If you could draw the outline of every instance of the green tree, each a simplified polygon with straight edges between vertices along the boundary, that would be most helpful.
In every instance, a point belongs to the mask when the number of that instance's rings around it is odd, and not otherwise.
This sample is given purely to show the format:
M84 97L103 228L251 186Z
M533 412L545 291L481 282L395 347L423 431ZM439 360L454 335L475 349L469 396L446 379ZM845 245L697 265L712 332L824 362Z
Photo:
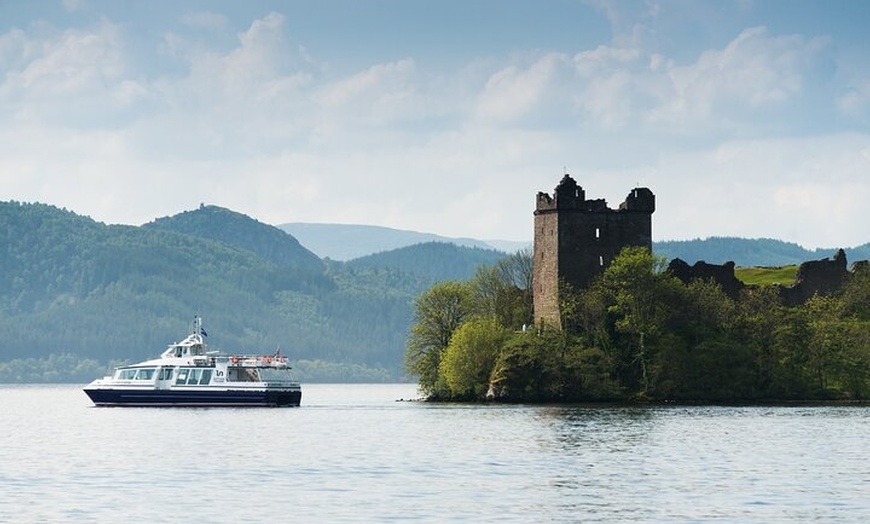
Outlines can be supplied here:
M519 263L520 258L508 257L491 266L479 266L470 282L475 314L482 316L495 316L501 324L509 328L518 329L532 321L532 304L530 290L518 287L516 283L519 278L516 271L513 267Z
M622 334L628 361L625 365L639 368L641 394L648 394L650 381L649 370L653 342L665 324L669 299L680 284L676 279L664 272L665 260L656 258L646 247L627 247L615 258L605 271L602 278L602 284L610 294L612 302L608 310L614 317L616 330Z
M563 323L570 331L582 334L585 339L586 345L608 349L611 343L608 318L609 307L613 305L612 298L600 280L596 280L590 287L580 292L573 291L567 283L563 285L560 292L564 314Z
M452 397L464 399L484 399L489 387L490 378L497 356L509 333L494 317L478 317L463 323L452 336L439 365L439 372L446 382Z
M655 357L653 396L663 398L706 400L728 400L753 398L756 393L756 373L751 349L738 342L734 335L737 315L735 302L722 290L721 286L712 280L697 279L684 286L677 286L671 296L664 295L662 299L669 301L669 316L658 341L659 349Z
M847 343L847 336L846 325L841 319L843 304L841 300L835 297L814 295L801 307L806 310L812 335L808 345L807 364L810 374L814 377L817 390L824 395L828 390L830 368L833 362L839 361Z
M759 397L776 398L775 381L780 363L775 346L777 329L782 323L785 309L780 295L775 286L764 285L758 287L743 289L736 304L735 326L732 335L737 343L748 349L754 361L753 366L755 370L755 386Z
M417 375L421 390L425 395L434 396L448 394L449 390L441 378L438 371L443 352L447 347L455 331L471 313L471 298L470 289L467 283L452 281L446 281L435 285L418 297L415 303L415 322L409 335L405 357L405 368L409 373Z
M533 313L533 289L532 285L533 273L533 255L531 249L527 248L517 252L506 258L499 261L497 265L505 280L513 284L515 290L519 291L519 301L515 310L515 321L529 326L534 322Z
M831 368L837 377L837 383L842 389L845 398L866 399L870 390L870 322L864 321L850 321L844 325L846 341L843 351L838 360L832 364Z
M773 332L774 339L773 346L777 361L772 388L775 399L800 399L807 398L810 390L808 378L810 343L813 335L810 320L805 309L799 308L786 308L783 312Z
M844 315L851 316L864 321L870 321L870 264L865 262L854 265L852 274L849 275L843 287L840 295L842 298Z
M563 363L561 359L561 351L567 344L567 332L558 330L531 330L515 334L505 343L494 364L491 380L493 398L504 401L521 402L532 402L551 401L560 397L562 392L561 369Z

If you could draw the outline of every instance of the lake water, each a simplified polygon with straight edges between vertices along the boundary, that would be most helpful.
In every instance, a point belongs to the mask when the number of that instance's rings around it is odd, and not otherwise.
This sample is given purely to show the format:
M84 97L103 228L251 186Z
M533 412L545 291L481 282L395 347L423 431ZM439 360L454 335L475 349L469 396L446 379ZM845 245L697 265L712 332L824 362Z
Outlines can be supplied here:
M304 385L301 408L181 409L95 408L77 386L0 386L0 522L525 522L870 522L870 463L867 452L870 433L870 407L589 407L446 405L395 401L417 397L414 385Z

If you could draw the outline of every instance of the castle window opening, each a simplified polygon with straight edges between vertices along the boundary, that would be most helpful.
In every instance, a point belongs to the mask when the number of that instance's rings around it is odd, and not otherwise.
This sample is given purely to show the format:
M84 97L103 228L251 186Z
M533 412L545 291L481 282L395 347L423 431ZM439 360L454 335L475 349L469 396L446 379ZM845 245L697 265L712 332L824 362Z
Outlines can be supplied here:
M603 256L599 256L599 266L603 267L604 265L604 260Z
M600 228L595 228L595 237L596 239L600 239Z

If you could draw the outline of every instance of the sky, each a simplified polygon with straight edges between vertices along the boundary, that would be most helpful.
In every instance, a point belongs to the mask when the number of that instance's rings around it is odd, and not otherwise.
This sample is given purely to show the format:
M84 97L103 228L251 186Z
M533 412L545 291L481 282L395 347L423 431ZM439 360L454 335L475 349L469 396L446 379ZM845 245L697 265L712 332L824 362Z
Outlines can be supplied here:
M566 172L576 179L591 199L603 198L615 209L635 186L649 187L657 196L652 238L657 241L729 236L780 239L810 248L854 247L870 240L870 2L839 0L547 0L392 0L244 1L0 0L0 201L48 203L106 223L138 225L208 204L229 208L266 223L312 222L373 225L485 240L531 240L536 193L552 191Z

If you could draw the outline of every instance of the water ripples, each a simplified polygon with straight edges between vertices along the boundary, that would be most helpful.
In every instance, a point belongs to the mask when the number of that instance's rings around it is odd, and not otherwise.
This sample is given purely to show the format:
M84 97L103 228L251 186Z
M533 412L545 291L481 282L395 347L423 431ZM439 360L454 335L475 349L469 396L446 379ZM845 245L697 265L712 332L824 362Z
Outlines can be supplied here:
M646 407L438 405L394 400L415 397L412 385L306 385L301 409L149 409L93 408L77 387L1 387L5 407L0 421L8 429L0 438L0 493L15 495L0 498L1 522L263 522L293 520L304 522L734 522L864 522L870 520L870 473L864 446L870 430L870 409L863 407Z

